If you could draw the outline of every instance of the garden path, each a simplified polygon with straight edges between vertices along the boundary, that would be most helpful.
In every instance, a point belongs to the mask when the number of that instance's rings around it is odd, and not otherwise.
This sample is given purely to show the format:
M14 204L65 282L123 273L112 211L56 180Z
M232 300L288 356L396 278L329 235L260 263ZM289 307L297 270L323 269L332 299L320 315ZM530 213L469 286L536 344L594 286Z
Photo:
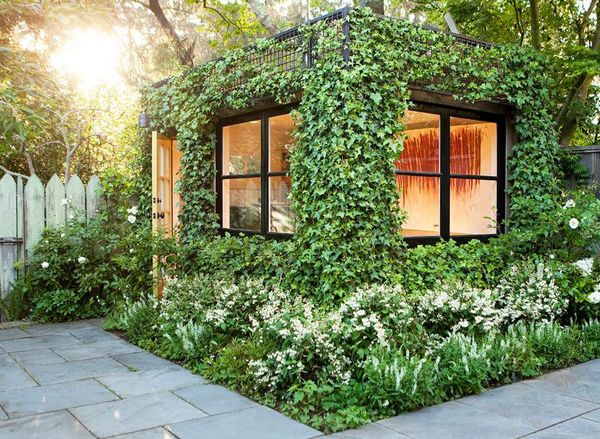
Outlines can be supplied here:
M146 352L102 329L100 321L84 321L61 324L31 326L0 330L0 439L82 439L99 438L146 439L199 438L206 439L271 438L307 439L321 436L321 433L220 386L209 384L202 378L179 366Z
M50 325L38 325L0 330L0 439L54 438L73 439L104 437L131 439L229 439L305 439L321 437L320 433L220 386L210 384L183 368L153 355L101 329L99 320ZM600 359L537 378L374 423L359 429L335 434L331 438L425 439L482 438L580 439L600 437Z

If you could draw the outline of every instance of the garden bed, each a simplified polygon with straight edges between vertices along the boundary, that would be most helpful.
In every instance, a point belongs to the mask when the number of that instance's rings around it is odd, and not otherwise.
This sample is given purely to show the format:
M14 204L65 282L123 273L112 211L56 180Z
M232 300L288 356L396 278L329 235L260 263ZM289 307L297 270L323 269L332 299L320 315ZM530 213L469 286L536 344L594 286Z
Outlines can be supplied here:
M546 238L516 230L486 243L475 241L458 247L453 241L408 250L398 259L396 276L383 284L358 286L342 297L316 298L309 290L292 295L284 275L293 243L270 241L257 237L213 237L180 247L179 274L168 281L160 301L152 296L129 302L111 320L111 324L125 329L131 341L164 357L184 362L185 366L213 381L221 383L324 432L339 431L415 409L464 396L600 357L600 324L595 320L598 314L598 263L578 240L595 230L598 221L579 210L594 205L594 201L580 199L567 202L552 218L552 224L540 224L538 231ZM577 228L570 227L569 220L575 217L581 218ZM554 230L555 235L546 235L546 228Z

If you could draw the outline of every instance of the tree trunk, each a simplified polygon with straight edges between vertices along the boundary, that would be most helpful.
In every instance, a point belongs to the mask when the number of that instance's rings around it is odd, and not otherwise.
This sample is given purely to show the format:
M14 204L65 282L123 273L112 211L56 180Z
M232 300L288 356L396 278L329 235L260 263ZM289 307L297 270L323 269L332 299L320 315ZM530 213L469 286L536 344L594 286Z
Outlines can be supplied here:
M25 156L30 174L30 176L36 175L36 172L34 167L33 162L31 155L28 151L24 150L23 155Z
M565 146L569 144L579 124L579 116L570 112L574 105L580 104L584 104L588 97L590 87L595 77L590 74L583 74L578 77L562 105L556 118L556 122L559 129L559 138L560 144ZM591 43L590 49L594 52L600 51L600 20L597 19L593 37ZM589 9L585 13L584 20L590 13L594 5L596 10L596 15L600 14L600 5L596 2L592 2Z
M570 92L561 109L557 122L559 126L559 140L561 145L568 146L578 126L579 122L578 116L569 114L569 110L575 105L579 105L584 104L588 96L589 88L591 85L594 77L591 75L583 75L578 78L576 84Z
M385 15L385 13L384 0L362 0L361 2L361 6L365 7L369 7L373 12L373 13L381 15Z
M530 11L531 25L532 43L532 47L537 50L541 50L541 44L539 24L539 15L538 0L530 0Z
M64 182L65 186L67 184L70 178L71 157L68 153L67 156L65 160L65 165Z
M148 7L155 16L164 32L168 35L174 47L177 56L181 64L186 66L193 67L194 63L193 58L193 50L194 44L186 46L183 41L176 32L174 28L165 15L163 10L158 0L149 0L149 5Z
M281 31L274 23L271 16L268 11L266 4L264 0L245 0L250 8L264 28L272 35Z

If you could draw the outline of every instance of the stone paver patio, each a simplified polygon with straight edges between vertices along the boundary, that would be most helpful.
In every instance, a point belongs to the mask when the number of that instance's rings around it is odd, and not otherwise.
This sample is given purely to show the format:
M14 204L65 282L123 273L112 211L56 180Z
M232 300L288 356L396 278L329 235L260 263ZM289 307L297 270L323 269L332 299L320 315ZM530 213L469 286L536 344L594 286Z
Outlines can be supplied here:
M0 330L0 439L59 438L187 439L192 438L305 439L322 437L321 433L226 389L209 383L183 368L144 351L101 329L97 320L53 325L40 325ZM335 434L332 438L428 439L479 438L583 439L600 437L600 359L536 379L515 384L374 423L359 429Z

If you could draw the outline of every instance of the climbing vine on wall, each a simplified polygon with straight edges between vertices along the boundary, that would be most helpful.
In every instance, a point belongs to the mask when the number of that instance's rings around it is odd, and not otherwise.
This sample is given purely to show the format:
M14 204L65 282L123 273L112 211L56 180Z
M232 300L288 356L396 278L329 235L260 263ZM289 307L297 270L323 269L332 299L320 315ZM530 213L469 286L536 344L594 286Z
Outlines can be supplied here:
M466 101L502 99L516 106L515 124L519 140L509 157L511 225L515 227L533 227L539 214L554 208L558 194L557 169L558 145L547 103L549 97L544 63L536 54L514 47L479 47L457 43L452 36L420 27L402 20L377 18L367 9L355 9L347 17L334 23L317 22L301 29L305 43L315 47L314 64L311 68L284 70L272 65L248 63L248 50L234 51L222 59L193 69L145 92L144 105L153 122L153 128L165 132L176 130L179 144L183 150L181 191L185 203L182 214L183 239L214 233L219 225L214 213L215 196L212 187L214 175L215 124L222 109L240 109L250 107L261 97L270 96L280 103L288 103L302 90L291 168L292 182L292 207L296 217L295 251L287 282L294 289L324 298L338 296L359 284L384 281L392 275L394 262L404 245L399 232L404 217L398 206L398 195L393 172L394 162L402 148L402 116L410 104L410 84L418 84L427 89L452 93L456 99ZM287 41L264 40L250 51L286 50ZM346 20L349 25L349 38L340 31Z

